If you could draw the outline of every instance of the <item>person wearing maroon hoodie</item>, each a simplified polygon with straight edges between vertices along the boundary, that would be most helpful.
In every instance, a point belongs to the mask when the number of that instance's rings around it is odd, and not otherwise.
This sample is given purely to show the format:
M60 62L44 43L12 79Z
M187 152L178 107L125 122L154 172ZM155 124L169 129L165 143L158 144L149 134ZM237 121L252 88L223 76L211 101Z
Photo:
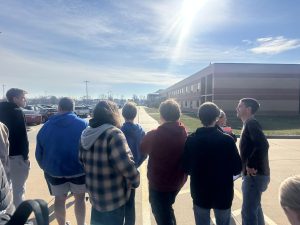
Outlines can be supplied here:
M162 124L156 129L149 132L146 135L142 140L140 149L141 153L149 156L147 177L149 182L149 199L155 219L158 225L176 225L176 220L172 206L178 193L186 181L188 176L183 172L183 168L181 162L184 146L187 136L187 132L183 124L179 120L181 112L179 104L174 100L170 99L161 103L159 109L161 121Z

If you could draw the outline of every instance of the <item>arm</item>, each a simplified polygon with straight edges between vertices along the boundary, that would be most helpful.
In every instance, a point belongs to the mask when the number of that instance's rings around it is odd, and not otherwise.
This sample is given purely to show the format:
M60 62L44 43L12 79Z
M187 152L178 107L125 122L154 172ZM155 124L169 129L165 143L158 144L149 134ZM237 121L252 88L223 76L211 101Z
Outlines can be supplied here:
M140 180L139 173L136 168L134 163L132 154L127 144L126 139L123 133L121 132L114 132L112 137L109 141L108 143L109 147L108 148L110 152L109 153L109 158L114 168L116 168L129 182L132 186L132 187L136 188L139 186Z
M138 167L146 160L147 156L147 154L143 154L140 150L140 147L139 150L140 152L141 156L140 154L141 157L138 163L137 162L137 167ZM144 138L146 134L144 130L142 130L141 139L139 140L142 140Z
M230 148L232 152L232 161L233 175L237 175L241 173L242 169L242 163L241 158L238 152L238 150L233 140L230 140Z
M249 131L249 136L251 140L253 146L253 150L251 154L248 159L247 166L248 168L252 168L256 169L257 167L257 163L259 162L260 158L260 156L264 154L268 151L269 145L267 140L263 132L261 127L257 121L255 120L251 120L247 125L248 133Z
M140 146L140 150L142 155L146 155L147 156L152 150L152 144L155 137L155 131L153 130L149 132L144 136L144 137L141 142Z
M36 140L36 147L35 156L38 163L41 169L43 169L42 161L43 159L43 154L44 150L41 143L41 133L43 129L41 129L38 134Z
M189 138L188 138L185 143L184 150L182 158L182 162L183 170L185 173L190 175L191 173L191 164L192 164L191 160L189 144Z

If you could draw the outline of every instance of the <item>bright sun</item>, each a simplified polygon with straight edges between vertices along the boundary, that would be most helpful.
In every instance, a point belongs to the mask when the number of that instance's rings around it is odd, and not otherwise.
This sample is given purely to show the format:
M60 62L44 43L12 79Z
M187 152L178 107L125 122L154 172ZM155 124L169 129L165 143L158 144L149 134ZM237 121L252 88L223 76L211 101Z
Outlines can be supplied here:
M207 0L183 0L182 4L181 9L175 22L173 25L173 28L179 30L178 34L176 47L175 47L173 55L173 60L175 60L179 58L182 53L184 44L192 28L193 23L196 16L204 5Z

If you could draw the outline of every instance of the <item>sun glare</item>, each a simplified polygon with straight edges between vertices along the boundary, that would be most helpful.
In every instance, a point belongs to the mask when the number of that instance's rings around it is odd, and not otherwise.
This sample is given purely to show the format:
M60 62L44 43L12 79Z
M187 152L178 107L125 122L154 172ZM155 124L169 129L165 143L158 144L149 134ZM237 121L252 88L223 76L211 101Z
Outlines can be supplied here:
M175 22L172 29L176 28L175 29L179 32L175 32L178 34L176 46L174 50L173 58L173 62L180 58L181 55L184 50L184 45L186 44L187 38L192 28L193 23L196 16L199 11L203 6L204 5L206 0L183 0L182 4L181 9Z

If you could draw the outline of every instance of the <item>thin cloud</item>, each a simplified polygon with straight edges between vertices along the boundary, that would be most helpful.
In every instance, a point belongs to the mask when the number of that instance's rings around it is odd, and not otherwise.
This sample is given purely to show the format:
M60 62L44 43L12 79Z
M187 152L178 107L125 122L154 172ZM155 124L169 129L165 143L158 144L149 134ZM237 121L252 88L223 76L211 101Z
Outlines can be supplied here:
M275 37L271 37L257 38L256 42L258 46L254 48L251 48L250 51L256 54L266 54L273 55L277 54L294 49L299 48L300 46L300 39L288 39L282 36L279 36Z
M136 84L163 85L167 86L178 81L179 78L171 74L165 72L135 67L136 68L117 66L112 68L105 66L88 65L84 64L71 62L61 62L63 63L41 60L34 58L25 58L19 55L17 55L11 52L3 52L3 49L0 54L1 62L0 60L1 73L5 74L9 74L3 82L11 84L19 83L22 81L23 85L36 85L42 87L51 85L56 88L65 89L66 84L71 85L75 82L80 82L84 80L90 80L100 84L116 84L129 83Z

